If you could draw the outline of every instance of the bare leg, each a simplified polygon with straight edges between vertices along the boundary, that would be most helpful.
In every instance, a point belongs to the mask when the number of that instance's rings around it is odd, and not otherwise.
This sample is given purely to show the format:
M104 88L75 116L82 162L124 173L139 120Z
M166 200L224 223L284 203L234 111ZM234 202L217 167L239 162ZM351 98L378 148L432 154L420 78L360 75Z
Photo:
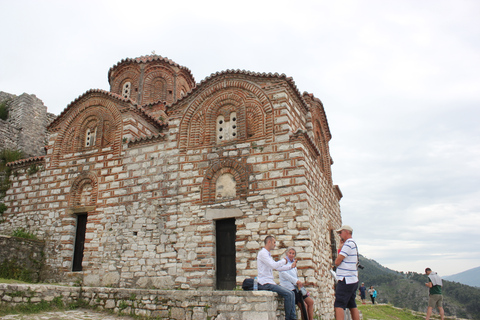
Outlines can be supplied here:
M443 307L439 307L438 310L439 308L440 317L441 315L441 320L444 320L444 311Z
M308 297L304 299L304 300L307 306L308 319L310 320L314 320L313 319L314 303L312 298Z
M344 309L342 308L337 308L336 306L335 311L335 319L338 320L344 320Z
M351 308L350 311L352 319L353 320L360 320L359 310L356 308Z
M428 307L427 309L426 320L429 320L432 313L432 307Z

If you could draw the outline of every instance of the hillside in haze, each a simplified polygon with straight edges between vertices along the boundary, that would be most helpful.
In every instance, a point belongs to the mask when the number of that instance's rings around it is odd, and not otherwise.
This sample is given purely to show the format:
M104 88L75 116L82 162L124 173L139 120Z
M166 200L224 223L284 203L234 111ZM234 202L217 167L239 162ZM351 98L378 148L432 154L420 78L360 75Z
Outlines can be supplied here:
M427 280L427 275L412 272L405 273L395 271L384 267L375 261L364 257L360 255L360 262L365 268L359 271L359 282L364 282L366 287L374 286L378 293L377 300L380 303L389 303L400 308L407 308L417 311L426 312L428 301L428 288L424 285ZM444 296L444 303L445 315L463 318L480 320L480 288L474 287L459 283L444 280L442 289ZM368 293L366 298L369 300Z
M444 277L444 279L454 282L456 282L476 287L480 287L480 267L470 269L463 272L448 276Z

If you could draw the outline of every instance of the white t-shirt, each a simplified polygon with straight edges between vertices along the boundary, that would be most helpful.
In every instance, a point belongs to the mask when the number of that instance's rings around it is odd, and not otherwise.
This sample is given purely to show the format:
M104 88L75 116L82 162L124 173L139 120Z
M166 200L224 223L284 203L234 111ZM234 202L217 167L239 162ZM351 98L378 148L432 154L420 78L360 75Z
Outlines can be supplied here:
M337 268L336 272L337 280L340 281L344 279L347 285L353 283L358 282L358 273L357 269L358 255L358 251L354 240L351 238L346 240L339 254L345 257L341 263Z

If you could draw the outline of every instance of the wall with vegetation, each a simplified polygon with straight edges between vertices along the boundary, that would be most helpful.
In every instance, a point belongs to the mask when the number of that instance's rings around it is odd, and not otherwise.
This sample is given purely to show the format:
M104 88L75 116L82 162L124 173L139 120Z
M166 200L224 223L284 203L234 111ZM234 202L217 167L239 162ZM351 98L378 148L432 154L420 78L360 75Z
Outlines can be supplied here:
M44 269L44 256L43 252L45 245L43 241L0 235L0 278L15 279L31 282L37 282L42 280L42 273Z

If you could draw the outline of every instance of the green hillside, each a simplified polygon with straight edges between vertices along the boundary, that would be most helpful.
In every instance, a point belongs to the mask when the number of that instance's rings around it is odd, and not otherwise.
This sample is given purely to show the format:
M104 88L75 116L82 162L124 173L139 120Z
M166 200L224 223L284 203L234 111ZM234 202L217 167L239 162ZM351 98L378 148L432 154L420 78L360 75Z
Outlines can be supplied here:
M428 298L428 290L424 284L427 280L426 275L412 272L406 273L394 271L384 267L375 261L360 256L360 262L365 268L359 271L359 282L364 282L366 287L374 286L378 293L377 301L380 303L388 303L400 308L406 308L418 311L425 312L427 308ZM473 287L457 283L444 280L443 285L445 315L469 319L480 319L480 288Z
M455 282L461 283L480 288L480 267L470 269L457 274L452 275L444 277L444 279L446 279L450 281Z

